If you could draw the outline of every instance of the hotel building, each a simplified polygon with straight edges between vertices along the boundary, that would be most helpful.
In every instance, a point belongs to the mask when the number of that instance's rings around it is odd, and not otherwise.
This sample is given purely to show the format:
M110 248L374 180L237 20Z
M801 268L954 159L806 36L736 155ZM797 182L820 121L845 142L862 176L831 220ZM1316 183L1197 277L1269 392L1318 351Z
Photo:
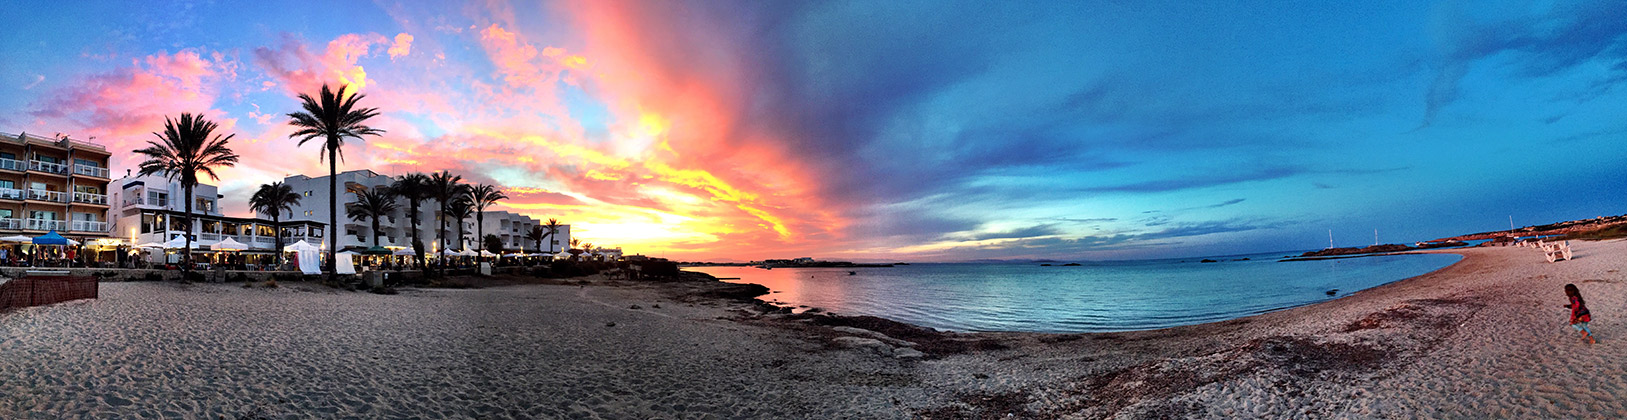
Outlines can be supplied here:
M335 207L328 207L328 176L313 177L297 175L287 177L282 181L303 199L284 220L292 220L327 223L331 214L336 214L344 233L336 238L337 250L364 249L375 245L371 220L358 221L349 219L344 209L358 200L353 188L377 189L390 187L395 181L394 177L367 170L352 170L337 174L337 185L342 192ZM484 218L485 226L484 233L498 235L509 252L537 252L535 243L524 238L526 229L539 224L536 219L504 211L487 210ZM411 208L406 199L398 199L398 209L381 220L377 245L392 249L411 248L411 222L407 215ZM439 203L431 198L420 202L419 237L424 243L426 254L440 250L435 231L439 228ZM476 249L476 218L472 216L464 221L464 238L454 238L447 241L454 250ZM544 240L544 253L551 247L557 252L569 243L569 226L561 225L558 237ZM448 236L458 236L456 223L448 223L446 227Z
M171 181L166 174L132 175L127 171L127 175L113 182L118 188L113 191L114 217L113 234L131 240L133 244L164 243L182 234L193 234L194 248L207 250L208 246L228 238L247 245L247 252L275 253L276 225L267 217L244 218L225 216L219 206L219 194L216 186L200 183L194 187L192 197L180 197L185 193L178 180ZM284 215L281 221L284 246L302 240L319 247L327 224L319 221L294 221ZM193 204L192 213L193 221L189 227L186 222L185 203L189 198Z
M101 145L70 138L48 138L25 134L0 133L0 235L20 235L37 236L53 230L64 236L90 244L110 237L108 218L109 203L108 196L110 152Z

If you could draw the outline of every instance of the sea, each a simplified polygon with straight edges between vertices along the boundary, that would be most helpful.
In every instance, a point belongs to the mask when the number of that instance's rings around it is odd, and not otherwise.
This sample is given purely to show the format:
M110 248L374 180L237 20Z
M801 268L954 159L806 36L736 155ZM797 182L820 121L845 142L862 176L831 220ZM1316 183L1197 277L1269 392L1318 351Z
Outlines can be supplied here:
M1410 254L1322 260L1279 262L1288 252L1216 257L1126 261L1078 262L1079 266L1061 266L1068 262L976 263L923 263L871 268L821 268L685 267L734 282L762 284L772 291L761 299L803 311L814 308L843 315L870 315L949 331L1100 332L1146 330L1227 320L1329 300L1373 287L1428 273L1458 262L1462 257L1450 254Z

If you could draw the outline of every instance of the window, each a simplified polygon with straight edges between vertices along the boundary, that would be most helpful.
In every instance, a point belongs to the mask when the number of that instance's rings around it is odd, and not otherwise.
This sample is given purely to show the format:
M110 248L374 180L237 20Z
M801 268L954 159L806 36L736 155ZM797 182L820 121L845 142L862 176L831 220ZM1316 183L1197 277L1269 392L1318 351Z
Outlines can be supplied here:
M312 216L314 212L309 210L305 211L302 213L306 216Z
M199 197L195 199L195 203L194 205L195 209L201 212L205 213L209 213L214 212L214 200L207 199Z
M308 190L304 192L304 196L308 197L312 196L312 191Z
M58 220L57 217L56 212L52 211L44 211L34 210L29 213L31 219L54 220Z
M0 209L0 219L10 219L14 218L12 209Z
M62 163L62 159L56 157L36 154L34 159L47 163L58 164Z
M92 213L76 213L74 220L94 222L97 221L95 215Z
M162 215L148 214L143 214L141 220L141 233L153 233L157 231L160 231L163 225Z
M17 160L17 156L13 153L9 152L0 152L0 158L15 160Z
M40 182L33 182L30 184L30 188L36 190L47 190L48 188L47 184Z
M0 180L0 188L15 189L15 182L11 180Z
M315 238L320 238L324 237L325 229L323 229L312 227L309 231L309 236Z
M167 217L169 224L169 230L173 231L188 232L193 232L188 225L188 221L184 221L182 217Z
M75 164L84 166L93 167L100 167L100 163L91 160L81 159L75 158L74 160Z
M75 185L74 190L76 192L94 194L100 194L101 192L99 187L93 186L89 186Z
M167 207L168 205L167 200L168 196L167 192L161 191L148 191L148 198L146 204L162 207Z

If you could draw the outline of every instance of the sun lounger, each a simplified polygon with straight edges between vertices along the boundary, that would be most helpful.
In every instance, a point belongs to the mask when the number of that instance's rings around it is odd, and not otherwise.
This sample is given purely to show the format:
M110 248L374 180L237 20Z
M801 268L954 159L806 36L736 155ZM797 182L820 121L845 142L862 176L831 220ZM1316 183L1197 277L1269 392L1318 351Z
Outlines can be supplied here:
M1573 258L1573 254L1571 249L1568 244L1568 241L1555 243L1539 243L1548 262L1556 262L1560 260L1569 260Z

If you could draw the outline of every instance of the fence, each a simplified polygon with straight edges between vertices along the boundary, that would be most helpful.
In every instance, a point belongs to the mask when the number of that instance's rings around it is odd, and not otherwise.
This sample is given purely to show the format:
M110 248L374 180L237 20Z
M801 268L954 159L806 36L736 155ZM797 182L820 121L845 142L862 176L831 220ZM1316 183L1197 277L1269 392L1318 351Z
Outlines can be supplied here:
M38 306L79 299L99 298L99 285L96 278L84 276L34 276L14 279L0 284L0 310L33 306Z

